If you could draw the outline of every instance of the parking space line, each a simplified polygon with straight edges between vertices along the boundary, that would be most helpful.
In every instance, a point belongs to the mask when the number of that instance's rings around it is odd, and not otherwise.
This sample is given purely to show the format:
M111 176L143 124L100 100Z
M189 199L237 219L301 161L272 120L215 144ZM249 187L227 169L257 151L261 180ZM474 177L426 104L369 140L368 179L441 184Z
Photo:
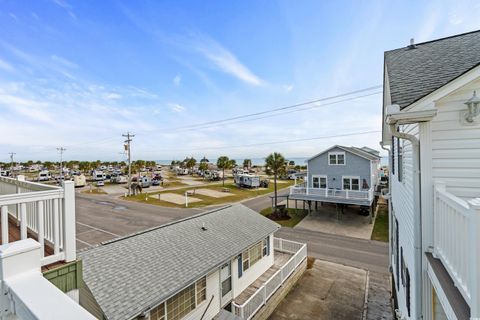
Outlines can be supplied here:
M116 237L120 237L120 235L104 230L87 224L82 223L77 221L76 223L81 224L79 225L85 226L98 231L112 235Z

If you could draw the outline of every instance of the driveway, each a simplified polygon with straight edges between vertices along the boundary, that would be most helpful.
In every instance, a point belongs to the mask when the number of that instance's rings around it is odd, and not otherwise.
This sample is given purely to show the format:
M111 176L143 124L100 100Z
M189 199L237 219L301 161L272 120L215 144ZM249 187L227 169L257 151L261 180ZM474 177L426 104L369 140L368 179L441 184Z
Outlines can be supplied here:
M307 270L303 276L292 290L285 298L270 317L269 320L319 320L323 319L348 320L362 319L365 299L365 289L367 273L365 270L345 266L325 261L316 260L312 268Z
M295 228L346 236L370 240L373 228L373 224L370 224L370 216L361 214L359 206L347 206L342 214L339 208L337 212L336 204L324 203L302 220ZM290 201L290 205L292 205L292 201Z

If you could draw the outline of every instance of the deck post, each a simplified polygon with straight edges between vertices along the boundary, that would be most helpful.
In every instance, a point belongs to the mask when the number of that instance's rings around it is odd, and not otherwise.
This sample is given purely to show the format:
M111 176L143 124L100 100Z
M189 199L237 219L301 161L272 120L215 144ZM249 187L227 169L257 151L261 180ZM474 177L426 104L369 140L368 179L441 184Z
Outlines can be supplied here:
M8 221L8 206L5 205L1 207L1 218L2 238L2 245L8 244L9 240L9 236L8 229L9 228Z
M372 224L373 222L373 216L374 212L373 208L374 206L373 202L370 206L370 220L369 224Z
M470 229L469 233L470 237L469 242L471 246L470 253L472 254L469 266L470 268L469 273L470 271L471 287L470 291L471 293L471 319L476 319L480 318L480 282L479 275L478 271L480 267L480 235L478 231L480 227L480 198L476 198L469 201L471 217L469 225Z
M65 257L66 262L68 262L76 260L76 231L75 224L76 226L75 217L75 200L74 181L64 181L63 184L64 191L63 212L63 238ZM43 239L40 243L43 245Z
M306 208L305 207L305 200L303 200L303 210L304 212Z
M295 199L295 214L297 214L297 199Z

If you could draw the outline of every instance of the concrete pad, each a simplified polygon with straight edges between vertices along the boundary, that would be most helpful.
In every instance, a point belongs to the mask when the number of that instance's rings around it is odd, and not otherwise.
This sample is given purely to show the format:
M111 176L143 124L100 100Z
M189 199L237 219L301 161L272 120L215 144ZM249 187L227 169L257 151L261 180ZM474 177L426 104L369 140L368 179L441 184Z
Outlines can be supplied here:
M186 196L173 193L162 193L160 197L160 201L165 201L181 205L185 204L185 197ZM203 201L200 199L189 196L187 201L190 203ZM158 194L153 196L149 196L150 198L159 200L158 195Z
M196 189L195 192L197 194L215 198L221 198L231 196L232 194L227 192L223 192L215 190L207 189ZM193 193L193 190L192 191Z
M316 260L311 269L307 270L303 276L270 317L269 320L323 320L321 319L349 320L362 319L365 297L366 271L364 270L319 260Z
M321 207L319 202L317 211L314 210L314 204L312 204L312 212L308 215L298 224L294 228L310 230L311 231L321 232L365 239L371 239L371 236L374 224L370 224L370 220L369 216L361 215L359 206L351 205L345 208L343 214L339 213L337 219L337 213L335 204L324 203ZM302 209L303 207L302 201L298 201L298 209ZM290 208L295 208L295 204L294 201L290 201ZM308 204L305 208L308 209Z

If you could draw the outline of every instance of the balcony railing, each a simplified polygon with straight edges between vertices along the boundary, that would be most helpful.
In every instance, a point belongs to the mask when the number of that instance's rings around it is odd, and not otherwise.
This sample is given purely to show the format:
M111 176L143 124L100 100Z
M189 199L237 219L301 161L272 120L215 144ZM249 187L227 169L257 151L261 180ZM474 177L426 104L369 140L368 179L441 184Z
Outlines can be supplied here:
M21 176L15 179L0 176L1 239L3 244L33 236L41 244L42 265L47 265L59 261L72 261L76 259L75 226L75 203L74 184L70 181L64 182L62 187L52 186L24 181Z
M373 187L368 190L356 191L358 190L343 190L324 188L309 188L301 186L292 186L290 189L290 195L300 195L317 196L321 198L343 199L360 200L366 200L370 201L373 200L374 195L374 191Z
M257 313L259 309L267 303L270 298L296 269L307 256L307 251L306 244L295 242L277 238L274 238L274 250L293 254L293 256L270 278L246 301L241 305L237 305L236 303L232 303L234 309L234 313L241 318L249 320Z
M442 263L452 278L455 285L458 289L471 308L472 316L480 317L480 202L480 198L475 199L467 202L446 191L445 183L436 183L434 190L434 256L440 259Z

